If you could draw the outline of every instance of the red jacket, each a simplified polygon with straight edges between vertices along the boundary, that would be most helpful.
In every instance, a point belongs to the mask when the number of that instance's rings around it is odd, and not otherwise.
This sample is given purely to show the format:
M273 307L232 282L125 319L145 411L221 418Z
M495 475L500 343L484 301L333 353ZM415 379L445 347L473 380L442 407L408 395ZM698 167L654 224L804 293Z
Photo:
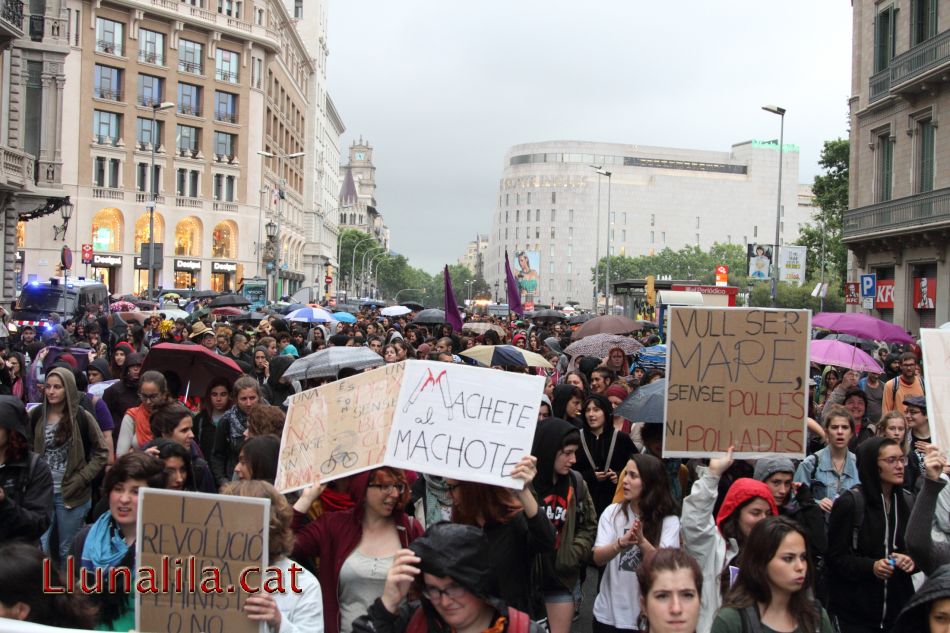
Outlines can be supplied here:
M340 571L346 559L356 548L362 537L362 521L366 489L373 471L368 471L354 475L349 488L356 505L350 510L325 513L310 523L306 523L307 516L295 510L292 525L295 535L295 542L292 557L300 559L320 557L318 578L322 589L325 633L339 633L340 623L340 609L338 597L338 586ZM403 548L423 534L423 527L419 522L398 508L393 515Z

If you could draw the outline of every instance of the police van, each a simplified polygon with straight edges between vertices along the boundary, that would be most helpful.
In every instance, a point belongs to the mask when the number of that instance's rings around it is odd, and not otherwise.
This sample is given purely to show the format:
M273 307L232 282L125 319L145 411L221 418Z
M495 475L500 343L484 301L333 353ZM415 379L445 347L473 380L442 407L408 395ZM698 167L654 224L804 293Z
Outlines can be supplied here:
M57 313L62 319L82 317L87 309L96 313L101 305L103 314L108 314L109 302L109 290L105 284L80 278L54 278L44 281L31 281L24 285L16 302L12 318L13 322L20 327L27 325L33 326L39 330L48 326L50 314Z

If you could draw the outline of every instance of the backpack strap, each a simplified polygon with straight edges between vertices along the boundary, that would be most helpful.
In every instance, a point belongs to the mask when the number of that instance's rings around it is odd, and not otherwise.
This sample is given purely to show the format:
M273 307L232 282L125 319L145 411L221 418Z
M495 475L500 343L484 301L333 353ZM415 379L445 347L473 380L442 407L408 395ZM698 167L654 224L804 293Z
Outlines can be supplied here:
M19 479L18 486L20 497L20 502L25 497L28 486L33 479L35 470L39 457L36 453L29 451L29 457L30 455L29 464L24 477L22 471Z
M763 633L760 617L756 605L753 604L739 610L742 622L742 629L743 633Z
M404 633L427 633L428 626L425 612L421 605L413 612L413 613L408 622Z
M85 461L89 464L91 452L91 441L89 431L90 418L93 423L97 423L94 417L81 407L78 412L77 424L79 428Z
M864 510L865 500L861 488L857 486L845 492L851 495L854 503L854 510L852 528L852 551L855 552L858 550L858 537L863 523L864 515Z
M508 611L507 633L529 633L530 619L528 614L509 606Z

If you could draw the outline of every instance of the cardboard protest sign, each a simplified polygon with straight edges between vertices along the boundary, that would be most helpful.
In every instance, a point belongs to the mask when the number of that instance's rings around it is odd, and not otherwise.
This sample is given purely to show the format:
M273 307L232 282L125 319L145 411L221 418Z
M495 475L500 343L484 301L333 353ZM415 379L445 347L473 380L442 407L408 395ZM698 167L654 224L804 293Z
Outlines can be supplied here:
M805 310L742 308L672 307L671 311L667 359L667 394L665 405L664 457L702 457L724 453L733 445L736 459L755 458L778 454L803 459L805 450L807 411L807 382L809 362L810 312Z
M264 499L142 488L139 493L136 546L139 569L137 582L141 583L148 570L155 574L154 588L140 586L135 593L136 630L151 633L181 633L216 632L263 633L264 625L248 619L243 607L247 597L262 588L262 571L267 567L270 500Z
M920 329L923 358L923 373L927 403L927 412L934 444L946 448L950 433L950 330L930 329Z
M407 365L386 453L385 464L447 477L521 489L523 481L510 479L510 471L522 456L530 454L544 382L542 377L439 362L417 361Z
M275 487L284 493L307 487L319 477L323 483L377 467L382 462L406 363L396 363L337 381L291 396L282 437Z

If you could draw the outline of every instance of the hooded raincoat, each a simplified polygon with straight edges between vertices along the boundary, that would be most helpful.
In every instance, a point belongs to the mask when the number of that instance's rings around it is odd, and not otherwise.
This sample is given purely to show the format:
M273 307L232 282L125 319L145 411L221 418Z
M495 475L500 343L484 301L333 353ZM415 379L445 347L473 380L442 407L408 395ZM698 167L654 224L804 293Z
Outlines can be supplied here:
M29 449L24 458L0 464L0 488L4 493L0 505L0 542L21 539L36 543L50 525L53 509L53 483L49 467L46 462ZM6 430L7 435L18 433L26 442L27 414L22 402L16 396L0 396L0 427Z
M271 360L269 366L269 375L262 389L264 399L274 406L277 406L286 411L286 407L284 403L287 398L295 393L293 385L279 382L290 365L297 359L292 356L284 354L280 354Z
M930 609L933 603L939 600L950 598L950 565L944 565L931 575L916 593L910 599L898 617L890 633L924 633L930 630L929 621Z
M604 413L604 422L599 436L594 433L587 421L586 411L583 412L584 420L581 432L582 444L577 453L577 461L574 468L582 474L590 492L598 517L612 501L619 479L630 457L637 450L630 436L615 429L613 425L613 406L605 396L595 394L588 396L585 404L593 401ZM609 469L618 475L617 483L608 477L601 480L597 479L595 472L604 472Z
M872 572L875 562L897 552L906 554L904 535L911 511L900 486L895 486L891 492L890 509L886 511L879 472L878 455L885 438L875 437L869 439L858 448L858 468L861 484L860 490L841 495L833 506L828 525L828 564L830 596L829 612L841 621L855 625L888 630L895 620L900 610L914 592L910 575L896 567L892 576L887 580L881 580ZM864 517L856 520L855 494L862 494ZM857 548L853 547L854 528L858 523Z

